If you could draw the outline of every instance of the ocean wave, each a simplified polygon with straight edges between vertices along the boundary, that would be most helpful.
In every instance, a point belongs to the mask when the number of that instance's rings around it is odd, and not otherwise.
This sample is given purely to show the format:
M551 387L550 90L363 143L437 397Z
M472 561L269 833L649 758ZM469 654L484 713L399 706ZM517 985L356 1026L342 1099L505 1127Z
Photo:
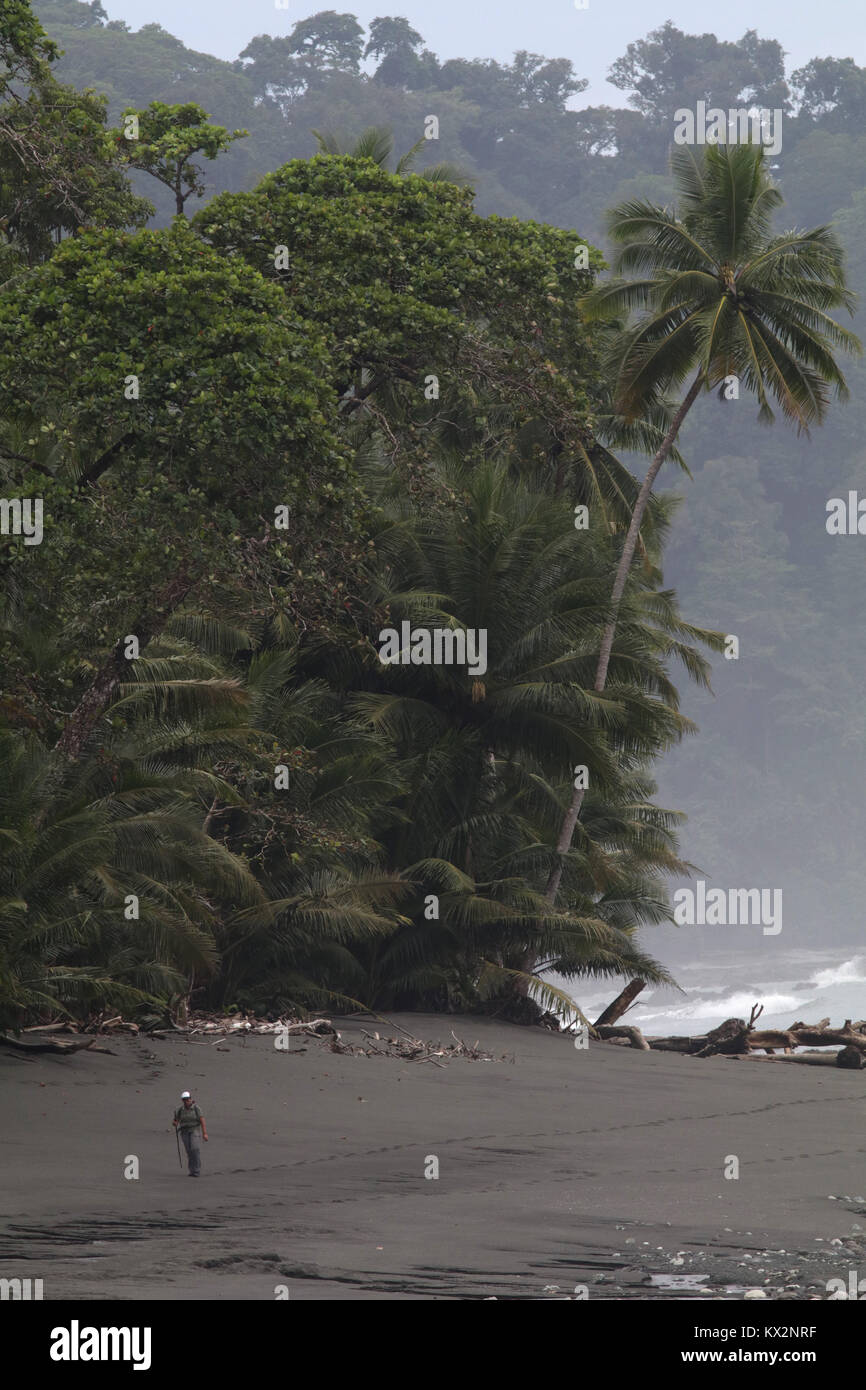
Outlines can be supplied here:
M838 984L866 982L866 957L855 957L838 966L817 972L812 979L813 984L820 988L828 988Z
M762 1003L766 1015L786 1014L810 1002L815 996L777 993L758 994L755 990L734 992L723 999L702 999L664 1009L629 1012L629 1021L639 1025L643 1022L665 1019L672 1020L707 1020L740 1017L748 1019L753 1003Z

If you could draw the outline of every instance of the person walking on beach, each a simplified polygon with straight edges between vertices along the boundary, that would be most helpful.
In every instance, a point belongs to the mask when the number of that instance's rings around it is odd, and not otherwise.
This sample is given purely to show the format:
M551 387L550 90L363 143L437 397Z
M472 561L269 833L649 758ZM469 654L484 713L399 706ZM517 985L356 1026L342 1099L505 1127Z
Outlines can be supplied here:
M201 1160L200 1137L208 1141L205 1120L198 1106L192 1099L189 1091L184 1091L181 1096L182 1105L174 1112L173 1124L178 1131L188 1156L189 1177L198 1177L201 1169Z

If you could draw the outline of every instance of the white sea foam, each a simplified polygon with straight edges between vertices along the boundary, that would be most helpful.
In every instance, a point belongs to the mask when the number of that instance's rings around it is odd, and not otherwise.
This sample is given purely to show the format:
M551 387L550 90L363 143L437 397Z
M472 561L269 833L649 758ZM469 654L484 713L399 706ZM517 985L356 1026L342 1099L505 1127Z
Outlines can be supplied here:
M629 1021L640 1026L644 1023L661 1019L674 1020L704 1021L721 1020L731 1017L743 1017L748 1019L752 1005L757 1002L764 1004L764 1012L769 1015L780 1013L787 1014L809 1002L809 995L774 993L758 994L755 990L733 992L725 998L692 999L687 1003L666 1009L641 1011L635 1010L629 1014Z
M812 982L819 988L829 988L835 985L850 983L866 983L866 957L855 957L838 966L817 972L812 978Z

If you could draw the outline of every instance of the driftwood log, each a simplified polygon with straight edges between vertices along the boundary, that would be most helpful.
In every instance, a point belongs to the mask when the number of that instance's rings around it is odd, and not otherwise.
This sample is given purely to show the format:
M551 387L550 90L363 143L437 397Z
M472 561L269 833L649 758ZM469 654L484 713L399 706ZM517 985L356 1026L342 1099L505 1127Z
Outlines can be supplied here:
M734 1017L702 1035L677 1035L645 1038L638 1027L614 1026L614 1020L622 1015L643 987L643 981L633 980L600 1016L592 1030L600 1040L641 1050L667 1051L704 1058L718 1055L724 1057L750 1057L767 1061L790 1061L812 1065L833 1065L845 1069L857 1070L866 1067L866 1020L845 1020L843 1027L832 1028L829 1017L812 1024L797 1020L787 1028L758 1030L755 1025L763 1011L763 1005L754 1004L748 1021ZM794 1056L797 1048L827 1048L838 1047L838 1052L813 1052Z
M755 1062L770 1064L790 1064L832 1067L837 1065L837 1054L832 1052L807 1051L799 1054L789 1053L781 1055L771 1052L767 1053L757 1052L742 1054L731 1054L727 1060L740 1061L745 1059Z
M736 1018L726 1020L718 1027L704 1035L690 1036L675 1036L660 1038L650 1038L648 1042L651 1049L677 1052L704 1057L720 1054L725 1055L746 1053L750 1049L754 1023L760 1015L763 1006L754 1005L749 1022Z
M834 1029L827 1027L796 1024L789 1031L797 1038L797 1045L813 1046L838 1045L845 1047L852 1046L866 1051L866 1034L857 1032L847 1027L840 1029Z
M4 1034L0 1034L0 1044L26 1054L45 1053L51 1053L63 1055L69 1054L92 1047L95 1041L95 1037L78 1038L61 1041L54 1039L45 1039L41 1041L26 1041L14 1038Z
M728 1019L717 1028L708 1032L706 1043L693 1054L702 1058L719 1054L740 1054L748 1052L749 1048L748 1040L752 1025L761 1010L755 1005L748 1025L743 1019Z
M696 1036L675 1035L667 1037L655 1037L649 1040L651 1050L670 1051L686 1054L698 1051L707 1041L707 1035Z
M595 1030L602 1040L616 1040L623 1039L628 1040L630 1046L638 1050L649 1051L650 1045L639 1028L630 1026L614 1026L594 1024Z

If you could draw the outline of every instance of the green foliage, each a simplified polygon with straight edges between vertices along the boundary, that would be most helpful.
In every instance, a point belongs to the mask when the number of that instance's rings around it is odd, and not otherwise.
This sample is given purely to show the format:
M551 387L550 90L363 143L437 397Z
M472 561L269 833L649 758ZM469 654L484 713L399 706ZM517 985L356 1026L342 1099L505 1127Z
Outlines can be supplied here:
M819 121L830 132L848 132L859 134L863 128L863 118L866 113L866 72L850 58L815 58L792 74L791 82L797 97L800 116Z
M122 114L123 129L112 132L122 157L130 166L147 172L171 190L175 197L176 213L182 214L187 200L194 195L201 198L205 191L203 169L193 161L197 153L213 160L236 140L247 135L248 131L239 129L229 133L225 127L211 124L206 111L194 102L172 105L154 100L143 111L128 107ZM127 132L134 125L138 133L131 137Z
M89 30L98 29L105 25L108 19L107 13L99 0L49 0L39 8L45 21L51 28L56 24L66 24L78 29Z
M211 974L216 960L213 930L218 905L254 903L261 895L246 866L202 832L196 796L214 780L205 770L171 770L160 758L167 730L140 730L151 749L150 757L112 755L107 749L88 763L62 767L38 741L0 730L0 964L0 1027L18 1026L29 1015L67 1013L86 1017L89 1011L110 1004L128 1011L185 990L190 973ZM139 897L138 917L130 917L129 894ZM200 767L206 762L206 749L199 745Z
M423 42L422 36L410 26L406 19L386 17L373 19L370 25L370 35L362 56L382 59L393 56L401 56L407 53L414 54Z
M335 434L336 401L324 348L310 327L294 318L280 291L239 260L229 262L207 247L180 218L169 232L88 233L65 243L45 265L7 285L0 299L0 356L13 402L18 457L3 462L4 494L42 496L50 542L39 556L14 535L1 538L7 583L19 610L55 634L64 657L60 683L44 698L68 712L67 733L75 727L71 710L93 685L100 690L95 716L126 664L118 640L130 632L146 643L191 590L217 603L220 586L244 576L240 589L253 607L263 593L282 592L289 573L319 555L317 570L334 570L334 553L352 535L355 503L347 454ZM292 535L273 536L277 506L291 509ZM110 680L101 667L113 651L117 665ZM81 738L93 721L82 713Z
M79 92L54 80L50 67L57 57L57 47L47 39L29 7L14 0L4 0L0 8L0 256L0 267L10 275L21 262L29 266L48 257L53 242L88 225L119 227L142 224L153 210L149 203L133 195L123 174L106 128L106 101L92 91Z
M57 58L57 45L50 40L26 0L0 0L0 94L5 98L13 84L19 81L31 81L45 76L45 66Z
M293 312L316 325L325 337L342 399L342 417L362 420L381 409L394 446L412 473L423 472L429 457L425 384L432 375L477 425L474 437L489 440L490 419L480 403L479 388L496 395L514 430L540 418L548 435L574 454L586 449L590 426L590 393L598 379L598 366L576 313L576 292L590 284L601 257L587 247L588 269L575 269L575 237L539 224L480 217L472 210L470 193L449 183L389 174L369 161L337 156L293 162L265 178L253 193L218 197L194 219L193 227L233 261L241 255L266 277L279 283Z
M241 260L227 261L180 223L169 231L128 234L106 231L77 237L26 280L7 287L0 304L0 359L9 389L15 391L19 408L40 409L46 425L82 457L81 477L92 483L115 463L105 455L116 441L128 499L137 487L154 486L155 495L198 497L199 524L206 507L222 505L246 520L258 517L267 477L278 499L291 502L308 491L310 469L336 494L340 474L347 472L328 424L334 401L324 349L290 312L281 293ZM131 373L140 379L140 399L125 399L124 382ZM220 476L211 465L232 459L233 476Z
M439 67L435 57L426 49L419 53L424 38L403 18L374 18L370 25L370 36L364 50L364 57L373 57L379 60L373 80L378 84L394 88L421 89L433 85Z
M80 93L46 76L23 97L0 108L0 227L6 239L6 255L31 265L46 259L62 237L92 226L120 228L142 225L154 210L150 203L132 193L116 155L110 132L106 128L106 100L92 92Z
M362 53L363 32L354 15L327 10L295 23L292 32L289 51L303 58L310 73L318 70L357 73Z
M697 35L685 34L669 20L645 38L629 44L625 54L612 65L608 81L621 90L628 91L631 104L651 121L671 123L677 107L693 108L699 99L710 107L734 108L743 105L787 109L790 102L784 67L784 52L777 40L760 40L756 30L748 30L737 42L725 42L708 33Z
M334 132L313 131L321 153L337 156L347 154L354 159L370 159L382 168L387 168L394 152L394 135L388 127L372 127L363 133L354 143L351 149L346 149L344 140ZM428 166L419 172L426 180L436 182L450 182L460 185L469 183L467 175L455 166L440 163ZM411 172L419 153L428 144L423 137L396 161L394 172L401 175Z
M609 213L609 233L619 247L614 268L639 278L616 278L595 288L582 302L589 318L616 318L643 311L613 343L612 356L617 372L617 406L625 417L634 418L697 370L707 390L722 385L729 374L738 377L759 400L761 421L773 420L770 398L775 397L784 415L802 430L824 419L831 389L844 398L848 390L832 350L860 351L859 339L832 319L830 311L842 307L853 313L854 297L846 285L842 248L829 227L771 235L771 217L784 199L767 172L763 147L710 145L699 148L681 147L671 156L679 213L637 199L619 206Z

